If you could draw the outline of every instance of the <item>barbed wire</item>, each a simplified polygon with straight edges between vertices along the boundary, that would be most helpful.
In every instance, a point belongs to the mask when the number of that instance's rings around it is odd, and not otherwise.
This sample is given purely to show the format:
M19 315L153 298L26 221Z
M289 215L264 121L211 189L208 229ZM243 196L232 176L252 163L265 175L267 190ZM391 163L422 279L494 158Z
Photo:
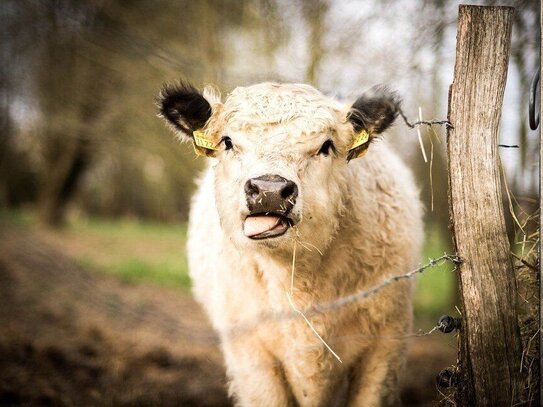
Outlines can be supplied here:
M436 125L443 125L447 128L453 129L454 127L449 120L421 120L410 122L406 116L401 108L399 108L398 112L407 126L412 129L418 126L423 125L431 126ZM513 144L512 145L508 144L498 144L498 147L503 148L509 148L516 149L520 148L519 145Z
M348 304L365 299L375 294L385 287L394 282L410 278L417 274L421 273L425 270L431 267L438 266L447 261L452 261L456 266L462 262L461 258L455 254L453 255L449 254L445 254L440 257L435 259L429 259L428 263L418 268L401 275L396 275L385 280L379 284L368 290L361 291L347 296L337 300L335 300L325 304L317 305L311 308L310 311L321 312L328 312L342 307Z
M454 128L451 123L447 120L420 120L412 122L409 121L401 108L398 108L399 115L401 116L404 122L408 127L413 128L414 128L420 125L426 125L430 126L435 125L443 125L448 128Z
M304 314L305 319L316 315L334 311L353 303L367 299L376 294L389 285L400 280L412 278L416 275L422 273L429 268L439 266L448 261L453 262L455 266L461 263L462 259L455 254L446 254L434 259L429 259L429 262L417 268L403 274L391 276L374 286L368 289L358 291L350 295L336 299L326 303L318 304L300 310L295 309L280 313L274 312L261 313L253 320L238 325L225 333L229 337L241 335L254 330L259 326L272 321L276 322L289 320L300 317L300 313ZM429 335L439 329L439 325L436 325L427 333L408 334L389 338L390 339L397 339ZM372 338L387 338L376 335L355 335L359 338L363 337Z

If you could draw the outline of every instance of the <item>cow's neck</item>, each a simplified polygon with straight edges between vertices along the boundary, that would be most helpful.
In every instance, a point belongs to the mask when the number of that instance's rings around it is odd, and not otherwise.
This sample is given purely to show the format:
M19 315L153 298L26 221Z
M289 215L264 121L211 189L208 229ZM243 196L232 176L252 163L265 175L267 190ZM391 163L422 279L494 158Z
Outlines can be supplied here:
M268 293L270 304L284 304L288 294L292 295L297 307L303 308L331 300L326 296L335 291L329 289L337 278L342 278L338 274L345 271L332 266L337 262L336 260L349 255L344 252L348 246L343 240L341 244L334 240L322 254L315 249L302 243L296 243L290 253L284 253L280 256L273 256L268 253L253 253L254 259L257 266L257 277ZM326 290L323 286L328 286Z

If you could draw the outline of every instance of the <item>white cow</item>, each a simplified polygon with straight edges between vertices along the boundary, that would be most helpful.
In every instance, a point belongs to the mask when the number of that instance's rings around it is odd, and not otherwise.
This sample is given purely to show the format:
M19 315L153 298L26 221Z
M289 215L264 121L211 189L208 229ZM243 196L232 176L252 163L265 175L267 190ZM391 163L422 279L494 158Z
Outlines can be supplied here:
M189 267L196 297L205 309L220 336L229 379L230 393L239 406L366 406L398 405L398 380L405 358L405 344L401 337L410 331L412 322L411 281L403 280L390 285L373 296L331 312L311 313L307 321L293 309L303 310L372 287L390 276L404 273L416 266L423 237L422 207L411 173L384 141L372 143L376 136L388 128L399 113L399 98L383 88L362 96L351 106L346 106L307 85L267 83L237 88L222 102L217 92L207 88L202 93L187 83L164 87L159 98L160 112L182 139L193 142L197 153L211 157L191 206L188 242ZM341 363L325 344L341 358Z

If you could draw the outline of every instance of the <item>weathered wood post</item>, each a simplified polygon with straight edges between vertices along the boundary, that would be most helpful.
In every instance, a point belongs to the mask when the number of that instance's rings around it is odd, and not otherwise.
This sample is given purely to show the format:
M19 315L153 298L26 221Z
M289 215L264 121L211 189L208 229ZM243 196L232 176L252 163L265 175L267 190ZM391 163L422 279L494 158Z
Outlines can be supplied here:
M459 11L454 79L450 88L448 118L453 127L447 131L450 213L456 250L464 262L458 267L462 302L461 351L458 403L463 406L512 406L519 400L521 386L520 365L521 343L516 310L516 282L505 225L502 201L498 149L498 137L503 97L506 81L513 13L515 9L508 7L460 6Z

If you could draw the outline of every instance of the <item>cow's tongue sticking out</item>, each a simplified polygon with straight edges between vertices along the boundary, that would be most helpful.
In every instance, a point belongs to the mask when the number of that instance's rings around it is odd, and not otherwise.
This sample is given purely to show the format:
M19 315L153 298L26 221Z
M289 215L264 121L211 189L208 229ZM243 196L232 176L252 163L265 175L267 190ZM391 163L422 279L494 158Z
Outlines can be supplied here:
M248 237L255 239L259 239L281 235L288 229L288 222L282 217L274 215L253 215L248 217L247 217L244 223L244 234Z

